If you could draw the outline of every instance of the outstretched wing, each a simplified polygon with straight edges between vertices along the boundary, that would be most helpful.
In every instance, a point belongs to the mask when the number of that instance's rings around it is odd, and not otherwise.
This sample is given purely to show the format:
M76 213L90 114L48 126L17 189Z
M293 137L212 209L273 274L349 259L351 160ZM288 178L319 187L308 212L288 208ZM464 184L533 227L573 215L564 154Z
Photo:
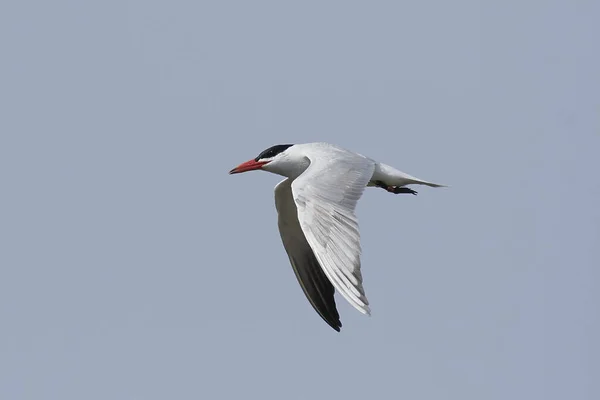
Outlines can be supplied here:
M290 179L285 179L275 187L275 202L278 214L278 225L283 244L301 288L312 306L327 324L338 332L342 326L335 302L334 295L334 288L324 273L306 239L298 221L296 205L292 196L291 183Z
M375 168L374 161L357 154L335 148L315 149L308 156L311 165L291 183L292 194L297 208L298 220L306 239L323 271L331 283L356 309L365 314L370 314L369 303L363 290L360 259L361 251L359 228L355 212L356 205L372 176Z

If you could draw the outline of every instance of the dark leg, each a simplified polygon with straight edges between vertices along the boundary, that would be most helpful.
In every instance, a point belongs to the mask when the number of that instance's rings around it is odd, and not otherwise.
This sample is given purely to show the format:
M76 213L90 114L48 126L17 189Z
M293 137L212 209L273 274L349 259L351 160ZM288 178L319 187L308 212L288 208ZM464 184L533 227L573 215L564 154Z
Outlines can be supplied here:
M378 187L382 188L391 193L398 194L403 193L416 195L417 193L416 191L405 187L391 186L386 185L383 181L376 181L375 183L377 187Z
M396 194L404 193L409 194L417 195L417 192L414 190L408 188L402 187L391 187L394 189L390 190L387 191L389 191Z

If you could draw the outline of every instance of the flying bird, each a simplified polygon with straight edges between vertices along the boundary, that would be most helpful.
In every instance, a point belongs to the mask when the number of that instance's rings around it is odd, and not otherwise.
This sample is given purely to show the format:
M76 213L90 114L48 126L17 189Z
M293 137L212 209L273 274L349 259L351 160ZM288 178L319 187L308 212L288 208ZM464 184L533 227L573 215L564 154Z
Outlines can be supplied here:
M334 297L335 289L355 308L363 314L370 315L369 303L365 294L361 272L361 250L359 228L355 212L356 205L366 187L378 187L395 194L418 194L405 185L416 184L438 187L446 186L419 179L362 155L328 143L307 143L303 144L281 144L267 148L256 157L233 168L229 173L234 174L255 170L263 170L286 177L275 188L275 204L278 215L278 226L283 244L297 279L306 297L314 309L329 326L339 332L342 326Z

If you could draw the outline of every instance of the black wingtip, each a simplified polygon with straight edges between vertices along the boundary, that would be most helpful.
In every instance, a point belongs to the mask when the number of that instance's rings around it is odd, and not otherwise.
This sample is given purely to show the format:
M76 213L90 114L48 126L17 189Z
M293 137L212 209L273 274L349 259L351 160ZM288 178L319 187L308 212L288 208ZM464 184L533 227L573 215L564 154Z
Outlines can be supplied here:
M342 324L339 318L335 320L325 320L328 325L337 332L340 332L341 330Z

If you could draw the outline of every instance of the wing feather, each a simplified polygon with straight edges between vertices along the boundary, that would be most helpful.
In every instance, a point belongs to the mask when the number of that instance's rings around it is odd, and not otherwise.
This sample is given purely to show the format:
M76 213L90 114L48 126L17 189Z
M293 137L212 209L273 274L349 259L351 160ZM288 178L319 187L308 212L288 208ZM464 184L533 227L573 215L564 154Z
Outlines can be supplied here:
M275 187L275 201L278 214L278 225L283 244L297 279L305 295L312 306L325 322L338 332L342 326L334 297L334 288L322 269L306 239L298 221L296 205L292 196L290 179L285 179Z
M291 183L292 194L297 207L298 221L306 239L323 271L335 288L343 295L346 300L362 313L370 314L369 303L363 289L360 258L361 252L359 227L355 212L356 205L373 174L375 166L373 161L360 155L335 148L324 151L316 149L309 155L310 165L302 174Z

